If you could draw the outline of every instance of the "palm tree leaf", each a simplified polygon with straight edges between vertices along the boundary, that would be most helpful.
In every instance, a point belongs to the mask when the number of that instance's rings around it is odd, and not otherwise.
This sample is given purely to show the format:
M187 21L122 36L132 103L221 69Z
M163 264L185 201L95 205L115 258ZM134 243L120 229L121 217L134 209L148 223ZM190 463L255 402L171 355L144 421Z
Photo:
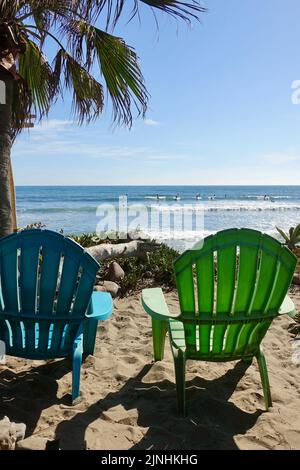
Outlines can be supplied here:
M20 7L21 1L1 0L0 5L0 18L7 20L14 19Z
M130 126L132 122L132 118L131 105L134 104L139 114L144 115L146 111L148 96L144 83L144 80L139 65L137 56L133 48L129 46L120 38L107 33L83 21L73 21L68 30L69 34L69 39L68 44L73 45L73 53L79 61L83 59L83 40L86 45L86 67L89 69L94 62L95 56L106 84L113 106L113 119L118 123L123 123Z
M207 11L198 1L189 2L185 2L172 0L139 0L144 3L152 7L152 8L156 8L175 17L178 17L186 21L190 21L190 18L198 19L198 14Z
M74 20L62 19L59 31L67 43L68 53L67 57L72 56L82 68L89 72L96 60L104 77L106 86L112 101L113 115L113 120L118 123L123 123L130 126L132 122L132 103L140 114L144 115L147 107L148 95L144 84L144 80L138 62L138 58L134 50L121 39L105 32L95 27L83 20ZM54 69L58 70L61 56L59 52L55 60ZM55 72L56 82L59 74Z
M176 17L185 21L189 21L192 19L198 19L200 13L206 11L199 1L195 1L189 2L173 0L132 0L132 14L131 18L139 14L139 5L143 3L151 7L151 8L160 10L176 18ZM97 5L98 11L98 15L104 10L106 11L107 23L107 27L111 23L115 26L119 19L126 4L127 5L129 1L121 0L99 0Z
M96 118L102 112L104 103L103 88L101 84L91 76L87 70L85 69L65 51L61 51L59 60L57 57L56 66L56 74L58 74L58 69L60 68L64 75L65 85L67 89L73 91L73 102L72 107L75 118L82 124L84 120L89 121ZM58 65L59 61L61 61L61 65Z
M28 39L27 41L25 53L20 55L19 60L19 74L26 83L29 90L32 96L32 103L35 111L39 116L40 118L48 113L50 107L55 97L56 91L53 81L53 76L51 68L38 46L32 41Z
M21 132L23 124L29 116L32 105L32 95L26 84L25 80L19 79L21 80L14 81L13 95L12 108L12 137L13 139Z

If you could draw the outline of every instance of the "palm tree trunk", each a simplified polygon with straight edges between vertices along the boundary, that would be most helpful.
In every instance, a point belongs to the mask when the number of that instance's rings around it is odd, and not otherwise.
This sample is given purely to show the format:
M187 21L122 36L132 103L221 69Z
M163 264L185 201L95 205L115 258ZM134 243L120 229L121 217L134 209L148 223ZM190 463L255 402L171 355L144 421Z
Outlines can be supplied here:
M13 81L12 77L7 73L1 70L0 71L0 79L5 83L6 91L6 97L5 104L0 104L0 237L10 234L13 230L13 220L12 213L10 181L11 164L10 157L12 141L11 138L12 112L12 103Z

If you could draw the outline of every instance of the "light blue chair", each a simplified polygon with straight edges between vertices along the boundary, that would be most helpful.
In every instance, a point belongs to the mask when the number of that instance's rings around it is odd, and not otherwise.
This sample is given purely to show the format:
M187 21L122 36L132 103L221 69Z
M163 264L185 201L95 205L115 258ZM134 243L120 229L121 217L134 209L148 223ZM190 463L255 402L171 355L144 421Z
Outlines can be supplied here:
M99 266L96 260L83 250L80 245L58 233L48 230L32 229L10 235L0 240L0 340L5 342L7 355L31 359L46 359L72 356L73 363L72 402L80 395L80 372L83 355L93 354L98 321L109 318L113 310L112 298L109 293L92 292Z

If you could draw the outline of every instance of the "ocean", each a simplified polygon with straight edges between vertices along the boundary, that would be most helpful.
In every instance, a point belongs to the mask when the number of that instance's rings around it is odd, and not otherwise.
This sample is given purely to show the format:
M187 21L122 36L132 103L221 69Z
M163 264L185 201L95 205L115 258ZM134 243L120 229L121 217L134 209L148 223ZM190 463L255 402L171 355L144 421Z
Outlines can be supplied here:
M124 220L124 214L128 213L127 223L130 230L138 229L144 235L164 241L180 251L191 246L202 237L219 230L234 227L247 227L256 229L276 236L276 226L286 229L300 223L300 186L97 186L20 186L16 188L17 200L18 224L22 228L30 224L40 222L50 229L76 234L101 230L112 231L117 228L115 220ZM119 196L124 197L120 203Z

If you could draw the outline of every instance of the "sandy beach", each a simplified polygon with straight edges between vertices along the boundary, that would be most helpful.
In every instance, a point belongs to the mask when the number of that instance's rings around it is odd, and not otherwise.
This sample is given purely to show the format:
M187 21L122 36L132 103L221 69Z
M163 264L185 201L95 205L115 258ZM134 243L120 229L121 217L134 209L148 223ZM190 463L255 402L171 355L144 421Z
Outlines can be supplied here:
M140 305L140 293L130 297L116 300L113 317L99 326L94 357L90 355L82 366L81 383L82 396L74 407L70 406L71 374L68 360L42 361L29 361L9 357L5 365L0 366L0 415L7 415L11 420L27 423L27 436L44 437L50 439L59 438L61 449L284 449L300 449L300 419L298 411L300 407L300 357L297 365L291 359L296 356L295 341L300 338L300 324L287 317L276 318L263 343L268 365L274 407L268 413L264 411L263 394L257 365L255 361L248 367L241 363L221 363L187 362L187 417L182 418L177 415L173 363L168 340L164 362L153 363L150 321ZM176 311L178 305L175 293L168 293L166 297L171 310ZM293 288L292 296L300 309L300 290Z

